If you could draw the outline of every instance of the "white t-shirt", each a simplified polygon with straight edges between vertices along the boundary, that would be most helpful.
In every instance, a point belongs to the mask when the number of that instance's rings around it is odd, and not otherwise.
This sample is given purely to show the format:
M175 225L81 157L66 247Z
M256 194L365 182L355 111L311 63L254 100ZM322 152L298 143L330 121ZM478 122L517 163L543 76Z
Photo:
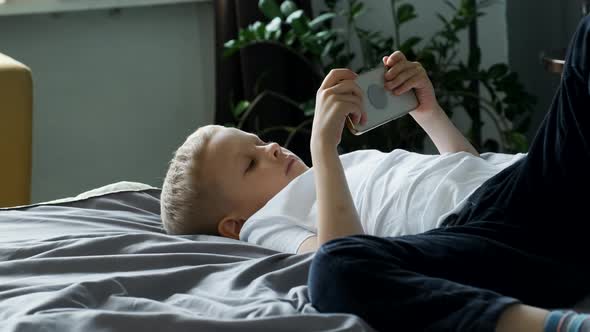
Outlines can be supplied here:
M447 216L462 207L466 200L483 182L524 156L524 154L515 154L483 153L480 158L466 152L425 155L398 149L386 154L376 150L363 150L341 155L340 157L355 206L363 228L366 234L380 236L395 236L420 233L438 227ZM310 169L293 180L258 211L247 220L240 232L240 239L282 252L295 253L304 240L317 233L317 205L314 176L314 168Z

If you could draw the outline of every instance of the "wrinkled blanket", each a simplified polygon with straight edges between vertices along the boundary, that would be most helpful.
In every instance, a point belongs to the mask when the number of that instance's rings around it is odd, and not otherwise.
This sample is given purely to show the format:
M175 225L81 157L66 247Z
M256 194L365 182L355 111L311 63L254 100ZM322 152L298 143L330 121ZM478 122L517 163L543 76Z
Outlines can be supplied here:
M118 183L77 197L36 205L0 210L0 331L304 331L371 331L370 327L355 315L318 313L310 304L306 284L312 254L298 255L285 254L242 242L215 236L169 236L162 230L159 214L159 189Z

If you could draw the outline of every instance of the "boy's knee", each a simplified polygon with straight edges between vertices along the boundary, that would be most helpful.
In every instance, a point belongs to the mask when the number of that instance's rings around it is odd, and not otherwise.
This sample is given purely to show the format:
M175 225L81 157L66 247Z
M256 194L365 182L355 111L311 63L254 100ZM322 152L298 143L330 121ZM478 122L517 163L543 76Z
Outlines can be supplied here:
M365 259L371 256L384 254L381 252L382 246L381 242L386 241L382 238L368 235L355 235L335 239L327 242L318 249L312 263L312 268L314 264L323 266L327 263L351 263L359 259ZM346 264L336 264L339 265L348 265Z
M313 306L321 312L342 312L344 307L349 307L348 303L351 290L364 287L364 281L362 277L358 272L370 268L365 263L370 256L375 254L373 240L378 238L360 235L362 236L350 236L337 239L327 242L318 249L312 261L308 281L310 298Z

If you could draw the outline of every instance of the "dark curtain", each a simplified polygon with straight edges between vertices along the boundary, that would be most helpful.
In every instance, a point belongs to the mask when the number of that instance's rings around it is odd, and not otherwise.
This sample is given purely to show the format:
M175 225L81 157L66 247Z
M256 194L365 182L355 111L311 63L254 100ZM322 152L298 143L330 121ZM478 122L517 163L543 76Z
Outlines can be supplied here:
M267 21L258 8L258 0L214 0L215 29L216 91L216 104L215 123L223 125L234 120L230 108L231 100L237 101L244 99L252 100L254 96L254 87L257 78L260 73L258 64L271 63L277 66L281 64L282 58L286 58L281 54L271 54L262 50L247 52L242 51L231 57L223 58L223 46L226 41L237 38L239 29L246 27L255 21ZM311 17L311 0L295 0L296 5L305 11L307 15Z

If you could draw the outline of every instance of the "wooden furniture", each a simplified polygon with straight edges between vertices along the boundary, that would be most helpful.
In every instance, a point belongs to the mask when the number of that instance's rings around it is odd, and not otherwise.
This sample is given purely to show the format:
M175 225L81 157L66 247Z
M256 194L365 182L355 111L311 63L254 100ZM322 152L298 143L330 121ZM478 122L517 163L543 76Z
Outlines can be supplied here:
M30 204L32 136L32 101L33 97L31 72L28 67L9 57L0 53L0 207Z
M542 58L542 62L544 67L548 72L560 74L562 73L565 62L564 57L565 59L565 54L566 50L564 48L559 50L555 50L548 52L543 53Z

